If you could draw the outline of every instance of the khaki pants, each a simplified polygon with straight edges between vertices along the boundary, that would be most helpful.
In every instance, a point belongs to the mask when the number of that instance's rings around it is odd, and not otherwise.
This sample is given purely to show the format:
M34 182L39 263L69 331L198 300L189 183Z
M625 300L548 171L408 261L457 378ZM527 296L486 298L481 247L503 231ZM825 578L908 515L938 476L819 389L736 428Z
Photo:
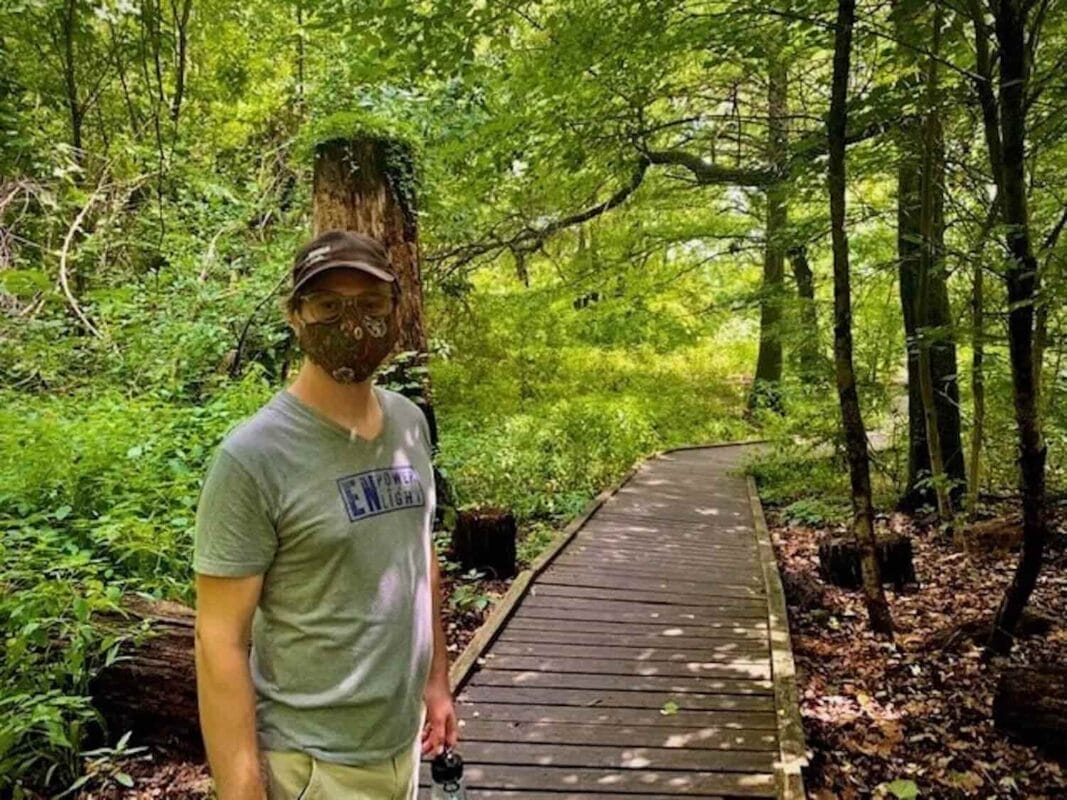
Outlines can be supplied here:
M418 776L413 748L409 748L397 756L376 763L356 766L324 761L302 751L265 751L269 775L268 800L417 800Z
M263 750L269 778L268 800L417 800L421 753L421 725L420 731L411 746L391 758L365 765L348 765L325 761L299 750Z

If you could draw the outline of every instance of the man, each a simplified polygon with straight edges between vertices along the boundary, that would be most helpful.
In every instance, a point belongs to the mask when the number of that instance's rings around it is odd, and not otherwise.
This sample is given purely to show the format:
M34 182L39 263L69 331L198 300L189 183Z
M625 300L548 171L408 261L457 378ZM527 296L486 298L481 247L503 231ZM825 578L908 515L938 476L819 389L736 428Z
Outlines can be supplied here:
M457 731L440 610L440 574L431 538L435 498L428 425L421 409L404 395L373 384L373 373L392 350L398 334L400 285L384 247L374 239L350 232L329 231L302 247L295 260L287 306L289 323L305 356L296 378L256 412L230 430L214 454L199 497L193 555L197 592L195 649L201 729L219 800L409 800L417 795L419 755L433 756L456 743Z

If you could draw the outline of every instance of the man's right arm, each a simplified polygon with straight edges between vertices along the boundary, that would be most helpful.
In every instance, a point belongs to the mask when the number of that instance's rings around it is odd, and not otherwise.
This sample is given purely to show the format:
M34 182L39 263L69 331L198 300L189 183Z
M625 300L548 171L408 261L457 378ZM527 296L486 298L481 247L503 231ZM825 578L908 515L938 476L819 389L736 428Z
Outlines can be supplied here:
M249 664L249 647L252 616L258 602L263 580L263 574L240 577L217 577L198 573L195 634L194 643L200 725L210 768L215 783L218 800L266 800L267 790L256 734L255 697Z

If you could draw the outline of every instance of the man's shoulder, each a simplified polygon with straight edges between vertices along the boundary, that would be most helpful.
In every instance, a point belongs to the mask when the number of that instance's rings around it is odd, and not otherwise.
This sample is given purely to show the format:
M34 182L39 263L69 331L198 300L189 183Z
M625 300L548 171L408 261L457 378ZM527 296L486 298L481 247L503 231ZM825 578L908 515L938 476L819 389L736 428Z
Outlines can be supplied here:
M424 414L421 407L416 403L401 392L382 386L377 387L382 391L393 404L393 407L403 409L404 413L417 417Z
M402 425L405 429L416 431L416 437L423 442L427 450L431 450L429 420L423 408L407 396L397 391L383 387L379 387L387 394L386 402L392 402L392 409L399 409L399 416Z
M275 395L256 411L234 423L224 435L220 443L219 447L247 468L269 455L270 450L276 444L278 428L283 423L275 407L276 397Z

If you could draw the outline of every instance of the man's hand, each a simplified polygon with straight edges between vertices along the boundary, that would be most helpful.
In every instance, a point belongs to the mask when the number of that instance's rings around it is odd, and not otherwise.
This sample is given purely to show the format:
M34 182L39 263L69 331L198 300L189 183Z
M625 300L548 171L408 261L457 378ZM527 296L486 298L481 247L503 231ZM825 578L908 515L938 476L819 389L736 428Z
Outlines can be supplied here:
M433 757L439 754L444 746L454 748L458 740L458 729L454 702L446 679L445 681L435 680L428 684L423 694L426 707L426 721L422 735L421 754Z

